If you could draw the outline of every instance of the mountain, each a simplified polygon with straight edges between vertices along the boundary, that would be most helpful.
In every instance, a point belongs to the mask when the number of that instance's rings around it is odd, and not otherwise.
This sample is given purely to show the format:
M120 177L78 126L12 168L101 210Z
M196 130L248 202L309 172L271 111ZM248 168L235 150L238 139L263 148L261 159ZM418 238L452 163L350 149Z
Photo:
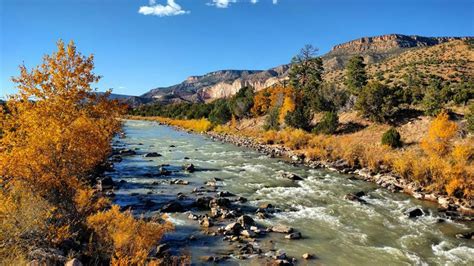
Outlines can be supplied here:
M173 86L153 89L139 97L150 101L168 103L187 101L188 102L203 102L231 96L244 86L251 86L258 90L266 88L284 80L287 76L290 65L286 64L267 70L222 70L213 72L200 76L191 76L181 83ZM341 44L336 45L326 54L322 56L326 76L329 81L341 82L343 75L343 70L348 60L355 55L362 55L370 67L375 66L384 68L382 63L392 58L396 58L406 53L422 50L445 43L458 41L458 45L466 44L465 40L473 40L474 37L427 37L412 35L391 34L372 37L364 37ZM468 56L467 60L469 64L474 62L468 55L473 53L467 52ZM404 57L409 61L410 55Z
M264 71L260 70L222 70L213 72L200 76L193 76L189 77L183 82L173 86L162 88L156 88L140 96L143 98L151 98L156 101L165 102L177 102L181 101L200 102L219 98L228 97L236 93L241 88L247 86L251 86L259 90L270 86L279 81L289 69L289 65L283 65L278 67Z

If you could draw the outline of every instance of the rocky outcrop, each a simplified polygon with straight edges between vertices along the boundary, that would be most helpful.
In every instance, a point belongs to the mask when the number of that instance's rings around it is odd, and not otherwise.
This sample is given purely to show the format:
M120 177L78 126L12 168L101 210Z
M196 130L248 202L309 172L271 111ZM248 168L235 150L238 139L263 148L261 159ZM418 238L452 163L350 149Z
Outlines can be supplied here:
M398 49L409 48L432 46L446 42L456 40L466 40L472 37L426 37L414 35L409 36L400 34L387 34L389 35L384 35L372 37L364 37L334 46L328 55L334 55L338 54L343 55L352 54L363 54L369 52L373 52L386 53L392 50Z
M242 87L249 86L253 87L258 91L278 83L286 79L290 65L286 64L267 70L222 70L213 72L200 76L191 76L181 83L173 86L153 89L139 97L141 99L147 99L151 101L156 101L164 103L187 102L206 102L221 98L230 97L239 91ZM410 36L398 34L391 34L372 37L365 37L334 46L330 52L322 56L325 71L328 72L344 68L348 60L354 55L362 55L367 63L376 63L412 48L434 46L448 41L459 40L473 39L473 37L434 37Z

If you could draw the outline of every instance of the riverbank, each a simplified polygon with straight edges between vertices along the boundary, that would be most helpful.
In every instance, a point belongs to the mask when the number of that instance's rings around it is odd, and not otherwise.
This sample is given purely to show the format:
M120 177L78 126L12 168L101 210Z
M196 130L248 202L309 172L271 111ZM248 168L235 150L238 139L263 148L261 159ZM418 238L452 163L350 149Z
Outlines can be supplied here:
M154 117L138 117L134 116L126 118L131 119L157 121L177 128L181 130L191 131L195 133L205 135L215 140L230 143L235 145L249 148L272 157L280 157L287 158L290 163L304 165L314 169L321 168L325 168L335 172L351 175L357 178L365 181L372 182L393 192L401 192L406 193L420 200L425 200L439 204L439 210L445 214L446 218L455 220L470 221L474 220L474 201L447 195L442 195L435 192L429 191L415 182L402 177L386 166L381 164L376 167L364 167L361 162L354 163L344 159L330 160L319 160L311 158L313 156L308 156L308 152L296 148L292 149L284 145L270 143L266 143L262 139L266 138L253 131L233 131L220 126L209 131L210 127L203 127L200 124L200 128L207 128L207 130L197 131L192 129L188 126L191 122L183 123L172 123L173 120ZM376 154L381 158L385 154ZM257 135L259 137L251 137Z

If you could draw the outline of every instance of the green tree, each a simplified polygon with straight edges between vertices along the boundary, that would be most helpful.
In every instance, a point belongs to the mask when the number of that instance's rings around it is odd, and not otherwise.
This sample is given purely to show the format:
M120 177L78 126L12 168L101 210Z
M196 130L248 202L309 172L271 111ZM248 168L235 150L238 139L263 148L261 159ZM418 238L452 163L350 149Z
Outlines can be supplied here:
M367 74L365 69L366 65L362 56L353 56L349 61L346 67L346 78L345 83L351 93L357 96L361 90L367 83Z
M311 126L310 127L311 117L311 113L308 107L302 104L298 104L297 106L296 104L295 110L292 112L287 113L286 117L285 118L285 122L288 126L305 130L310 130Z
M355 107L363 116L368 118L373 121L378 122L385 122L391 117L398 111L399 101L399 97L396 88L392 88L382 84L378 82L372 82L364 86L359 95L357 99Z
M211 111L209 115L209 119L212 123L217 124L224 124L231 120L232 114L228 105L227 101L224 99L220 99L215 101L214 102L214 107L212 111Z
M339 123L339 119L337 113L335 112L325 112L323 117L322 119L316 126L313 130L314 133L321 134L332 134L336 132Z
M422 102L425 114L431 116L435 116L439 114L443 109L443 102L440 91L438 89L431 87L425 92L425 96L423 98Z
M291 63L291 67L289 71L289 77L290 85L302 93L302 100L299 104L308 105L312 110L317 111L325 108L324 100L319 92L323 80L322 76L324 69L322 59L316 56L318 49L310 45L306 45L300 52L300 53L293 58Z
M253 107L254 103L254 89L250 87L244 87L239 90L237 94L232 97L229 102L229 106L232 113L233 114L238 118L242 118L250 116L250 109Z

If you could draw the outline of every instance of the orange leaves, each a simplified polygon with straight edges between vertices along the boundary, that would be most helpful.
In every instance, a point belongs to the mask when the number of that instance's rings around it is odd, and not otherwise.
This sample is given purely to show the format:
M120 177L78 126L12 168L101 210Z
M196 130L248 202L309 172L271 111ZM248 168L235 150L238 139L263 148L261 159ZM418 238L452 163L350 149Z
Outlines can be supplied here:
M119 206L113 205L110 210L98 213L87 218L87 224L95 233L100 243L98 246L104 249L102 252L111 253L113 265L122 265L122 262L128 262L125 264L143 265L149 253L152 246L157 244L165 232L172 229L171 223L160 223L157 221L146 222L142 220L136 220L130 212L120 212Z
M279 120L280 124L283 124L285 122L285 118L286 116L289 112L293 112L295 109L295 102L292 95L289 95L285 96L282 106L280 110L279 116Z
M110 150L110 142L114 134L120 127L118 117L123 111L122 107L104 96L93 93L90 85L100 79L93 72L93 57L85 57L78 53L73 43L66 47L60 40L57 52L50 56L45 56L43 62L40 66L29 71L24 66L20 66L20 76L13 79L20 92L7 100L8 115L2 111L0 123L2 134L0 138L0 173L1 178L0 216L7 219L0 224L0 247L7 242L11 245L7 250L23 250L34 248L38 245L53 247L67 238L82 236L86 216L108 205L108 200L96 196L94 192L86 186L86 179L96 166L105 160ZM18 236L29 236L25 240Z
M449 121L449 118L447 114L443 112L436 117L431 124L429 129L428 134L421 142L421 146L426 153L430 155L434 155L443 156L447 154L450 150L450 143L453 138L457 132L458 127L455 122Z
M286 109L289 110L294 109L294 91L291 87L275 86L274 87L268 88L260 91L255 94L254 99L254 105L251 110L252 114L255 116L260 116L266 114L268 110L274 107L281 107L286 99L287 103Z

